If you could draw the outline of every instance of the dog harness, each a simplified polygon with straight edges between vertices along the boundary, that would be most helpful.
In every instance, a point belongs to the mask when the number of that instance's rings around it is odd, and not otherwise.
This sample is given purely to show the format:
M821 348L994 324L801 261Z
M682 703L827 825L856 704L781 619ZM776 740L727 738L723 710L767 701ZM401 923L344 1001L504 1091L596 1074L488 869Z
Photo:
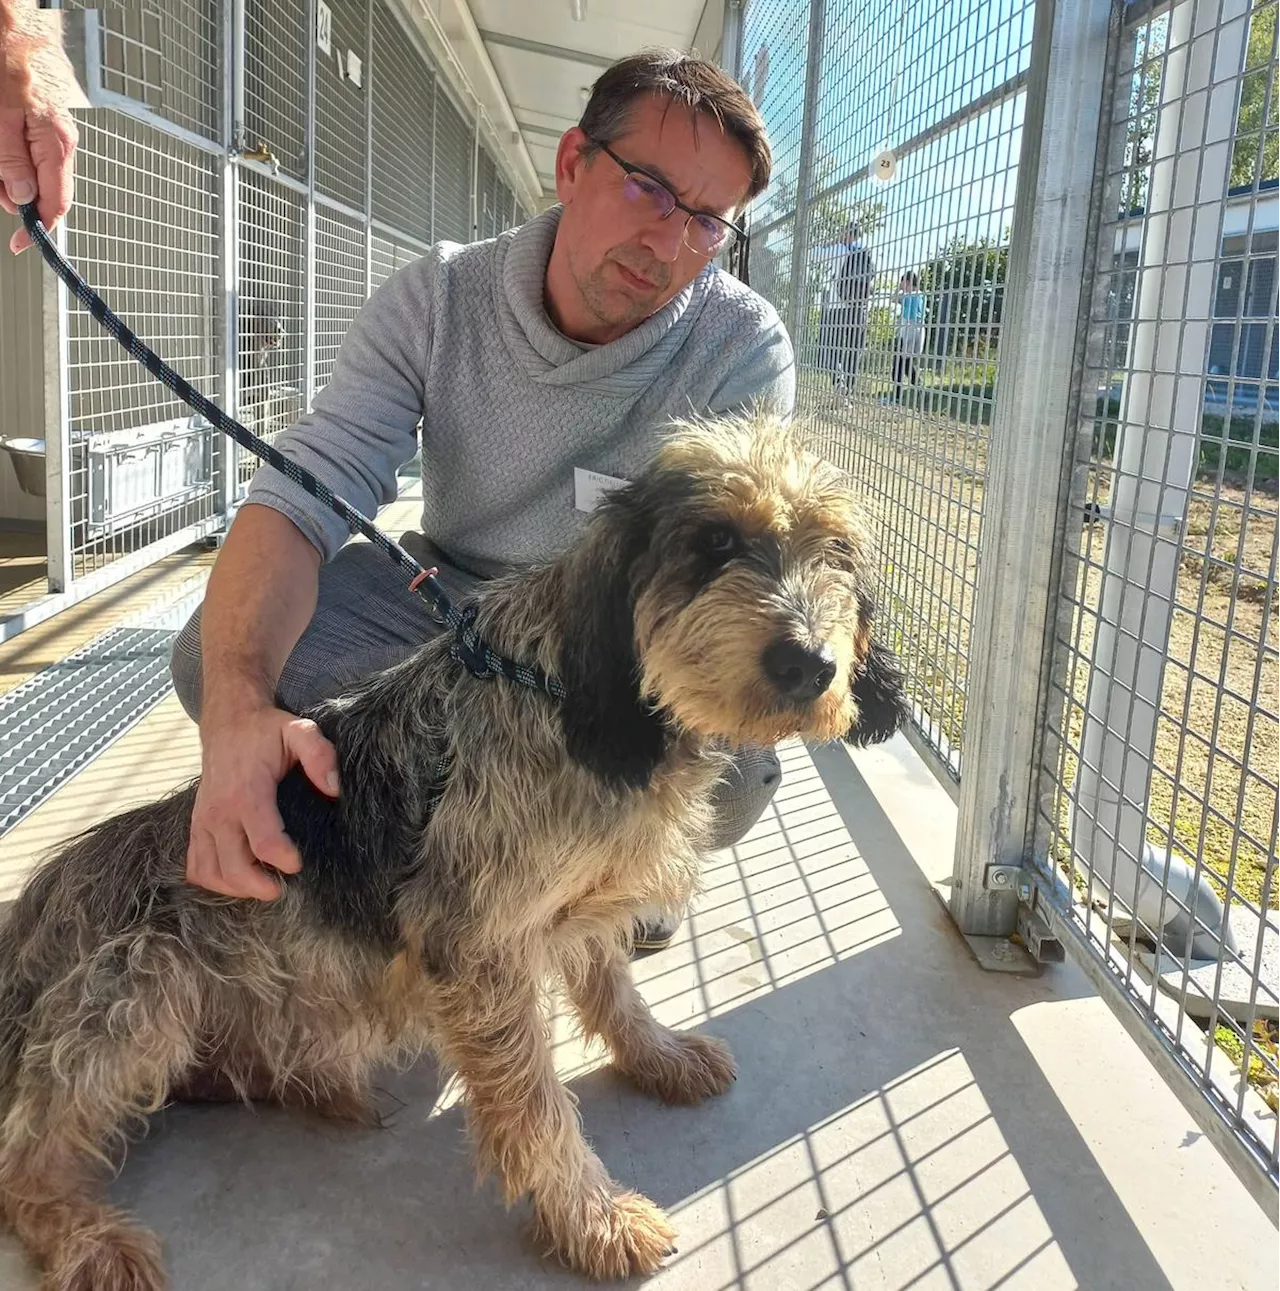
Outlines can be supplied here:
M360 533L411 575L409 590L424 598L435 621L453 633L450 656L478 680L500 676L560 701L564 696L563 683L536 666L518 662L491 648L473 627L479 609L473 604L455 606L436 577L438 570L424 568L413 556L314 476L216 406L154 352L112 310L57 249L31 203L19 207L26 229L47 263L89 312L136 360L186 404L245 449L277 469L343 519L351 533Z

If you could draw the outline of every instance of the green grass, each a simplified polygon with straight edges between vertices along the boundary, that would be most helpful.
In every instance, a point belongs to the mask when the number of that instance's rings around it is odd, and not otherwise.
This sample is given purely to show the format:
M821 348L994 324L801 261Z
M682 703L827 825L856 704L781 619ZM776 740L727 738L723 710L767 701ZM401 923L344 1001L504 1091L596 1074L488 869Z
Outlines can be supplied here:
M1216 474L1225 452L1225 471L1228 475L1252 479L1255 485L1264 482L1276 482L1280 474L1278 467L1278 425L1272 422L1256 428L1254 420L1238 417L1230 418L1224 430L1224 418L1219 415L1206 415L1202 421L1198 469L1201 474ZM1255 443L1255 428L1259 442Z
M1254 1025L1249 1058L1248 1082L1262 1097L1273 1112L1278 1110L1277 1087L1275 1072L1277 1053L1276 1023L1259 1020ZM1244 1044L1242 1038L1228 1026L1219 1025L1214 1032L1215 1043L1232 1061L1239 1070L1244 1064ZM1270 1067L1260 1054L1265 1053L1270 1059Z
M1253 417L1236 416L1225 418L1219 414L1205 414L1201 419L1199 450L1196 471L1198 477L1218 475L1220 468L1227 479L1243 483L1252 480L1254 485L1275 484L1280 476L1278 461L1278 424L1273 422L1259 425ZM1118 433L1120 410L1120 399L1099 397L1094 424L1094 451L1106 458L1113 458Z
M923 388L919 396L920 410L935 414L957 423L971 425L989 425L994 407L994 384L977 385L963 380L952 380L934 384L926 378L922 382Z
M912 407L963 425L989 425L994 405L997 362L988 359L950 358L939 362L924 356L917 362L920 386L913 397ZM889 346L868 347L861 360L858 387L860 396L875 398L893 392L892 357ZM819 400L832 389L827 374L803 367L798 375L798 392L804 404L806 395Z

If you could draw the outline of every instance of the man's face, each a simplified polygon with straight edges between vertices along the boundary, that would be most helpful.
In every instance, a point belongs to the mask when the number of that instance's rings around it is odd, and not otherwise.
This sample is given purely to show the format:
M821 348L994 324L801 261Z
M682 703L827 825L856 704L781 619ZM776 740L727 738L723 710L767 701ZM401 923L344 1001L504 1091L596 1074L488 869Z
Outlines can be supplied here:
M677 208L667 219L658 219L626 199L626 171L602 150L583 158L586 137L577 127L564 135L557 156L557 195L564 207L548 278L548 306L556 323L580 339L604 342L625 334L676 296L708 264L708 257L691 249L684 240L686 214ZM649 96L631 106L626 132L609 144L618 157L664 182L675 197L693 210L733 219L745 202L750 183L750 163L745 149L707 116L697 116L661 97Z

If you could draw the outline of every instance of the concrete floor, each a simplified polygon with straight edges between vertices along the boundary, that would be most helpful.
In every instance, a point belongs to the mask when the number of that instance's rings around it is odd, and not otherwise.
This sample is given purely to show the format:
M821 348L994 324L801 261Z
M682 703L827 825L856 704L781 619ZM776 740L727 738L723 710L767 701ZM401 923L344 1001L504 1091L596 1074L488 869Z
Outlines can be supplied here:
M924 873L950 856L955 811L903 740L869 752L785 750L786 779L775 807L739 848L714 859L703 896L675 946L637 962L634 972L662 1020L726 1037L740 1061L740 1079L726 1097L695 1109L662 1108L632 1090L557 1024L557 1057L580 1102L587 1133L614 1175L668 1207L680 1231L678 1256L651 1283L664 1291L879 1289L1273 1290L1277 1281L1276 1232L1077 971L1061 966L1031 980L980 971L932 896ZM541 1261L526 1236L524 1209L506 1212L491 1185L474 1188L457 1101L427 1061L382 1082L390 1129L340 1131L285 1112L221 1107L173 1107L132 1151L112 1193L162 1234L176 1289L208 1291L525 1291L582 1284ZM0 1288L35 1288L34 1273L12 1245L0 1245Z

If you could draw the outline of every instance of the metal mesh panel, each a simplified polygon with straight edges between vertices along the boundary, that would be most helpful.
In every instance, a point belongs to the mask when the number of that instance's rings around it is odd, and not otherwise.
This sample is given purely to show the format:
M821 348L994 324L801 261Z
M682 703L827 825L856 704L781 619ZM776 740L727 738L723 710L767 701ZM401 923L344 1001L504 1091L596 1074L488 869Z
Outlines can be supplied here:
M758 82L756 49L770 49L762 99L767 123L784 162L783 195L791 203L798 183L804 228L803 264L795 265L794 227L776 195L762 203L751 251L750 278L792 325L799 366L798 404L819 447L857 477L878 513L886 562L885 615L908 672L918 728L950 774L959 776L989 427L999 367L1000 320L1022 124L1022 77L1030 57L1032 4L992 7L969 0L938 7L828 0L822 13L820 83L812 97L812 152L800 158L793 83L805 80L805 32L789 7L754 4L748 12L747 85ZM887 184L869 175L870 161L886 147L894 150L897 170Z
M63 8L102 10L102 82L104 89L126 96L180 126L213 140L220 138L220 96L222 57L219 0L108 0L91 4L76 0Z
M497 217L496 191L497 171L487 147L482 144L479 149L479 168L475 177L475 206L479 219L478 238L490 238L497 233Z
M249 152L265 152L236 166L235 278L228 278L220 237L224 156L186 143L190 131L221 145L224 26L232 18L230 0L104 0L103 35L106 88L138 105L135 116L102 108L85 119L78 161L79 192L68 225L69 252L156 349L213 397L226 401L223 300L236 300L235 385L239 416L268 438L299 417L310 386L328 382L339 345L370 287L421 256L435 237L470 240L479 222L490 237L522 215L493 155L486 153L474 212L475 123L458 109L385 0L333 0L329 53L314 47L317 66L314 104L307 86L314 41L309 0L245 2L245 130ZM68 504L72 579L215 516L225 500L240 495L256 464L238 455L231 480L225 480L221 443L188 422L190 414L75 308L68 330L71 482ZM307 234L309 147L315 155L316 205L311 246ZM364 208L367 193L377 231L367 263L365 222L341 207ZM305 317L310 282L314 317ZM274 179L258 161L279 165Z
M770 301L785 320L788 316L790 305L790 278L793 248L794 218L772 222L767 231L753 234L750 249L750 282L753 289Z
M358 224L334 213L316 211L315 269L315 387L318 392L329 381L340 344L365 299L365 251L363 230Z
M371 290L376 290L396 269L396 243L389 238L376 232L372 235L370 264Z
M305 0L246 0L245 47L245 122L251 145L266 144L284 172L298 179L305 178L307 162L306 124L307 116L307 62L308 52L307 7Z
M494 233L503 231L515 224L513 195L499 173L496 179L496 199L497 223Z
M470 199L474 146L474 130L458 112L442 87L438 83L435 104L435 130L434 213L433 240L469 241L472 237Z
M1249 1084L1276 1107L1276 1028L1280 926L1277 911L1277 773L1280 688L1277 648L1276 5L1183 3L1122 31L1084 381L1085 394L1040 787L1040 852L1075 880L1075 933L1275 1184L1277 1170L1276 1121L1266 1127L1251 1111Z
M365 208L367 148L366 113L367 78L364 67L367 56L367 0L328 0L332 15L331 52L327 55L318 48L316 61L315 172L317 189L358 209Z
M240 420L268 441L300 417L305 397L305 201L299 194L255 172L242 170L239 175L239 224L240 289L237 319ZM237 446L237 487L243 487L257 468L257 459Z
M398 244L395 253L395 266L396 270L402 269L420 259L425 253L425 248L419 248L412 245Z
M430 68L420 59L402 27L382 2L373 6L372 111L373 115L372 206L374 217L427 241L431 239L432 184L435 78Z
M395 272L418 260L425 252L426 247L419 247L376 232L372 235L371 278L371 290L375 290Z
M222 59L222 43L220 27L221 0L167 0L161 7L162 52L164 68L162 112L168 119L207 138L221 138L220 118Z
M495 236L506 227L509 214L509 206L504 208L503 197L503 187L496 161L490 156L491 168L487 185L491 210L490 236Z
M77 155L77 199L67 221L67 252L125 319L174 367L216 401L221 398L218 173L215 158L114 111L99 109L80 121L81 145ZM213 513L211 436L205 432L187 433L193 414L124 352L82 308L68 310L68 371L73 572L77 577Z

